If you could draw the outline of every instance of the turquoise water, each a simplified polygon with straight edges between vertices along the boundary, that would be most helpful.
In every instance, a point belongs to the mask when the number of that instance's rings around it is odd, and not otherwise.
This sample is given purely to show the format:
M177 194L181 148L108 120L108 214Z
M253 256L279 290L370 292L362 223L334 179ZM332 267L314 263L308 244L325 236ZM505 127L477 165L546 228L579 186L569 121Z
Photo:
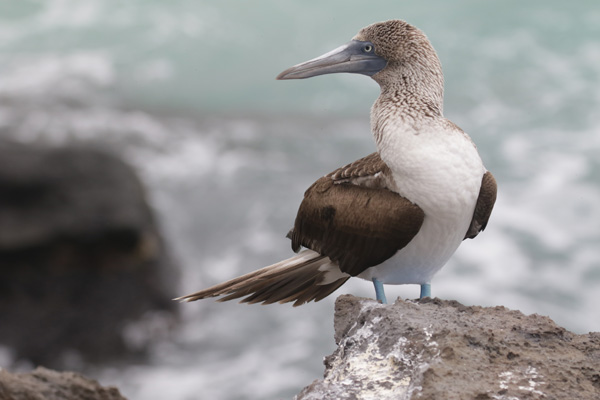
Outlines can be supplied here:
M69 142L96 143L120 151L142 174L170 245L182 268L181 294L272 263L291 254L285 234L291 225L304 189L323 174L374 150L368 123L369 107L378 94L377 85L364 76L326 76L298 82L278 82L273 78L286 67L321 54L350 39L363 25L391 18L404 18L426 32L440 55L446 76L445 114L471 135L500 186L498 202L487 230L474 240L466 242L433 282L433 295L470 304L499 305L548 316L575 332L599 331L600 261L600 6L597 2L519 1L325 2L144 1L70 0L0 2L0 138L60 145ZM252 307L206 302L181 306L185 322L171 336L157 341L149 364L97 367L94 372L101 382L118 384L131 399L263 399L288 398L322 374L322 357L333 351L333 298L295 309L287 306ZM373 296L368 282L350 282L339 292ZM418 296L418 287L388 287L388 298ZM128 334L137 338L143 328L132 326Z

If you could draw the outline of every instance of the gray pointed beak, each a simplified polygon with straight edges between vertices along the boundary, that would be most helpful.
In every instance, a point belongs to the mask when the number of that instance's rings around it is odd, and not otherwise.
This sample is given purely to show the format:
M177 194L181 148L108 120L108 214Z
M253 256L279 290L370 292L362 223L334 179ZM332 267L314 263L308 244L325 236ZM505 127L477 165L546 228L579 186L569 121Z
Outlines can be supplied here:
M374 47L372 43L363 41L352 40L348 43L337 48L321 56L294 66L284 71L278 75L276 79L280 80L291 79L302 79L320 75L345 72L348 73L357 73L371 76L380 71L386 66L387 61L374 53Z

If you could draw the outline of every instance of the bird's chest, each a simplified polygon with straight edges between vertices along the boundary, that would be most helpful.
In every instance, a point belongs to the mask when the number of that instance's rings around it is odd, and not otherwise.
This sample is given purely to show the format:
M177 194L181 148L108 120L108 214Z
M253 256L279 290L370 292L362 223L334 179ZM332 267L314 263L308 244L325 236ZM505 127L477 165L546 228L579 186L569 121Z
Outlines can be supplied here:
M391 170L395 188L397 192L422 208L426 215L431 218L462 221L471 218L480 188L484 167L476 149L468 137L459 131L445 131L435 126L418 132L405 129L397 129L390 132L384 132L383 138L378 144L381 157Z

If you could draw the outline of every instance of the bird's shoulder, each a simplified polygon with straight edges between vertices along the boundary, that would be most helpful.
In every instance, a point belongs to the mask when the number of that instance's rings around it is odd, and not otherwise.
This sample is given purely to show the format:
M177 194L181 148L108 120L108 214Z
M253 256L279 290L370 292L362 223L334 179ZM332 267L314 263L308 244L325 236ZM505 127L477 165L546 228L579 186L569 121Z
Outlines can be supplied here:
M326 175L325 178L330 179L333 183L338 184L346 183L366 187L384 189L391 189L391 170L380 157L379 153L375 152L367 156L339 168Z

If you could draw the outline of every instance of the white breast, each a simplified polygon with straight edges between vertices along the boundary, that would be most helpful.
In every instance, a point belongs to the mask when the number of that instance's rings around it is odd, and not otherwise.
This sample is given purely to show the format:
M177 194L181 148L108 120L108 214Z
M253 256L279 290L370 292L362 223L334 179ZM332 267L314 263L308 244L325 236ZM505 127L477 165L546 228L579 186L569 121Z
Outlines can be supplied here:
M393 284L420 284L429 282L435 273L441 269L463 240L471 221L485 169L474 145L468 136L444 119L440 118L420 127L418 133L411 127L404 125L400 120L395 124L387 124L379 134L378 149L383 160L391 169L397 192L422 208L425 214L424 222L419 232L409 244L383 263L365 271L360 277L366 279L376 278L384 283Z

